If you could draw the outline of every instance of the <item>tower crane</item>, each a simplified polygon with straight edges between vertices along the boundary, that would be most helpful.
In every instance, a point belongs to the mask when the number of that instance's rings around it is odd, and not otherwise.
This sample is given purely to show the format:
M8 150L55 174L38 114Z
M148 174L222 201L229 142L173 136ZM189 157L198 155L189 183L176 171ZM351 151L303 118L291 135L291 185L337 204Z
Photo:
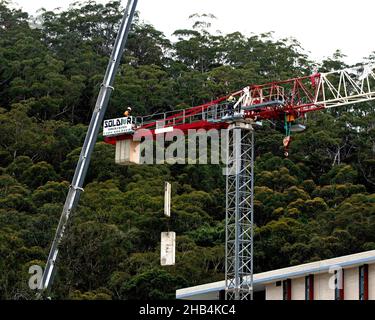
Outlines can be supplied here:
M146 129L154 136L178 129L186 134L192 129L228 129L226 173L226 229L225 252L225 272L226 300L248 300L253 298L253 243L254 221L253 201L254 193L254 132L257 122L267 120L284 122L286 136L283 142L285 150L285 156L288 156L288 147L291 141L291 132L298 132L305 129L296 122L308 113L375 100L375 65L363 65L355 67L323 73L316 73L312 75L258 85L251 85L231 94L202 105L182 110L174 111L136 118L133 124L133 132L105 137L105 142L117 145L120 141L131 139L139 130ZM236 102L228 108L228 97L234 97Z
M132 140L137 131L147 128L153 136L178 129L185 133L192 129L221 129L228 130L226 180L226 220L225 267L226 299L244 300L253 298L253 242L254 220L253 204L254 188L254 131L258 121L269 120L284 121L286 136L284 140L285 153L287 157L291 132L301 130L295 122L310 112L375 100L375 65L363 66L325 73L318 73L308 76L259 85L250 85L238 91L205 104L187 109L139 117L135 117L131 124L134 130L106 137L105 142L116 145L123 140ZM76 207L83 188L84 181L99 130L107 107L116 73L120 62L137 4L137 0L128 0L125 12L95 107L76 169L50 251L40 286L41 291L48 289L52 283L59 246L64 234L70 214ZM227 101L229 97L234 97L236 101L229 110Z

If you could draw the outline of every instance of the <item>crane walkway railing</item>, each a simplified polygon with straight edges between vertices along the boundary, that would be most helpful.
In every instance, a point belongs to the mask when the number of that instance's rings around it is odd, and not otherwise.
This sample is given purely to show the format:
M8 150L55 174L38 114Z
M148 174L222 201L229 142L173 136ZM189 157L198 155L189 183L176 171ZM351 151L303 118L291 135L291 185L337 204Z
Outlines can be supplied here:
M171 111L145 116L140 117L136 117L136 124L137 128L152 129L158 129L166 127L175 126L192 123L200 121L216 122L221 121L224 116L228 113L228 104L224 102L224 104L220 98L220 101L216 101L200 106L187 109Z

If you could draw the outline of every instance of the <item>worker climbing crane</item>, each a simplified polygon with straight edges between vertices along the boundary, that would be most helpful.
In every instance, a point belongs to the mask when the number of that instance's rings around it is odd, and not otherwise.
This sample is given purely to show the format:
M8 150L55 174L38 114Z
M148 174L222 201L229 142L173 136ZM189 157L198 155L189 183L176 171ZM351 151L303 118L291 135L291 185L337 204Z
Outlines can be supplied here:
M140 117L130 116L130 107L125 114L125 118L104 121L103 131L106 143L116 144L116 163L140 162L137 156L137 141L133 141L134 136L141 130L147 129L153 137L177 130L186 133L192 129L218 129L227 130L226 189L226 225L225 260L226 299L253 299L253 243L254 221L253 203L254 191L254 132L257 123L266 120L283 122L286 136L283 142L286 157L291 140L291 134L305 129L296 122L310 112L375 100L375 79L374 66L369 65L325 73L315 73L309 76L259 85L251 85L231 94L202 105L182 110ZM69 217L77 205L92 153L111 93L115 75L118 68L135 11L137 0L129 0L126 8L113 51L98 98L82 150L51 248L40 286L42 290L48 289L52 283L59 245L63 237Z

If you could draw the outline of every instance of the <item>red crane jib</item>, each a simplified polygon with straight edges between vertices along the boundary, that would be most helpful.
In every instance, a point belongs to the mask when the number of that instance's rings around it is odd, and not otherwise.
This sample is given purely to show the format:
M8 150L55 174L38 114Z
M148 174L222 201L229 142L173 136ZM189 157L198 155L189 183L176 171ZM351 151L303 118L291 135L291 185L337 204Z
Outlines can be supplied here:
M248 87L249 93L245 99L241 102L241 109L244 110L244 118L251 119L256 121L267 120L284 120L286 115L292 116L296 119L304 115L305 113L324 109L321 105L316 105L318 85L321 75L317 73L313 75L273 82L261 85L251 85ZM207 116L209 110L216 108L225 113L226 102L230 96L240 99L244 94L244 90L241 90L222 97L205 104L175 112L171 116L160 115L160 119L142 123L137 126L136 131L142 129L147 129L154 137L158 122L163 122L163 128L172 127L180 130L185 133L190 129L224 129L228 127L228 122L224 121L210 121ZM117 140L129 139L133 137L132 133L117 136L104 138L105 143L115 144Z

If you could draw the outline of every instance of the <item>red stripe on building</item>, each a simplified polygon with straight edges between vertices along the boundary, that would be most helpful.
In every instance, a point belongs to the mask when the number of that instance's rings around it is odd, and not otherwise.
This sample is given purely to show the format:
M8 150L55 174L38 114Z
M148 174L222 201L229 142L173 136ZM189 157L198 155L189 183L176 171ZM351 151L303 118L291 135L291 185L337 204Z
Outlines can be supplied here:
M366 263L364 266L364 300L368 300L369 296L369 279L368 266Z
M309 300L314 300L314 275L309 275Z
M344 278L345 274L344 269L342 269L341 284L341 289L340 287L339 292L340 300L344 300L345 298L344 286L345 282Z

